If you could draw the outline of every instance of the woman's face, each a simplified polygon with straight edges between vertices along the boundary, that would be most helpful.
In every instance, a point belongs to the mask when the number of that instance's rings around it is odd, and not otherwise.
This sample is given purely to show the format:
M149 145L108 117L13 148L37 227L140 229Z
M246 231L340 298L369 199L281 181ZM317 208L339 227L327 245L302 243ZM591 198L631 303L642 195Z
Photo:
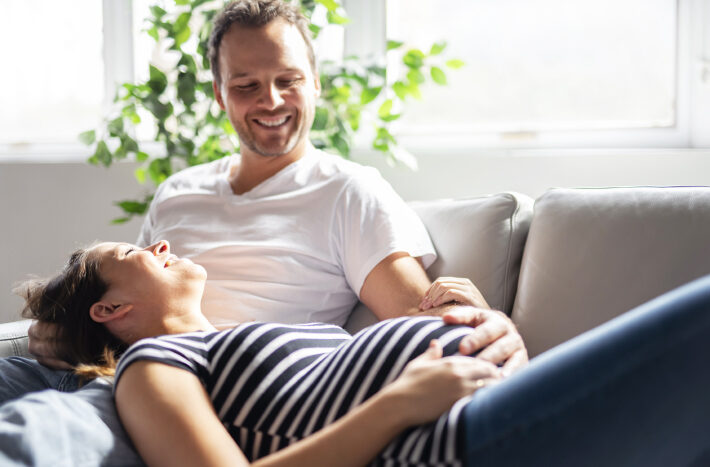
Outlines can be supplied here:
M172 303L176 300L193 299L200 301L206 277L205 269L186 258L179 258L170 252L170 247L168 241L161 241L144 249L131 244L106 242L92 248L92 254L99 255L101 277L109 285L103 299L117 304L128 303L134 304L163 305Z

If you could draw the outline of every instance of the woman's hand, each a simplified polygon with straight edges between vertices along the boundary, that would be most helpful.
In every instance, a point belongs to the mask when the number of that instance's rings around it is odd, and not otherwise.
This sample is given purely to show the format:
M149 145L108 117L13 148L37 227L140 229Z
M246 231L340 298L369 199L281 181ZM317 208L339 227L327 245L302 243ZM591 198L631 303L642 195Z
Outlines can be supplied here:
M30 354L34 356L39 363L50 368L67 370L72 368L72 365L63 360L60 355L61 340L59 336L59 327L57 324L34 320L28 330L28 349Z
M426 310L451 302L469 305L479 308L490 309L490 307L480 292L472 282L468 278L446 277L440 277L434 281L425 294L419 306L420 310Z
M399 377L383 389L389 396L393 396L408 425L424 424L434 420L451 408L457 400L473 393L482 387L501 378L500 370L491 363L474 357L456 356L442 357L443 351L438 340L432 340L427 351L407 364Z

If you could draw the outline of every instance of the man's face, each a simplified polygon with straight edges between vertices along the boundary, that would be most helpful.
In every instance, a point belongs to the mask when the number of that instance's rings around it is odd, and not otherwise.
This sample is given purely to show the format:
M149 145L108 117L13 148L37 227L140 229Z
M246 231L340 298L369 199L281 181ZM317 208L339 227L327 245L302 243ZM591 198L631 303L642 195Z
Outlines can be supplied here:
M215 85L215 95L220 106L225 110L240 139L242 156L252 153L263 156L279 156L303 151L308 143L308 134L314 118L316 100L320 91L319 79L313 73L308 57L306 44L296 27L281 19L277 19L262 27L252 29L233 25L223 37L219 50L220 86Z

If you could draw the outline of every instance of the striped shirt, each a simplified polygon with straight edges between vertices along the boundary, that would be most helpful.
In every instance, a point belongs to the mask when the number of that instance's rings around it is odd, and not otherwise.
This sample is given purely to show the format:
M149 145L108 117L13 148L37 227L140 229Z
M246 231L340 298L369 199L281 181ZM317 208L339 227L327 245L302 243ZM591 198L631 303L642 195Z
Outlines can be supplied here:
M330 424L366 400L398 376L408 362L425 351L431 339L439 339L446 355L456 354L460 339L472 331L469 327L444 325L439 317L396 318L380 322L351 336L340 327L327 324L286 325L271 323L247 323L222 332L196 332L145 339L131 346L121 359L117 368L116 384L129 364L141 360L155 361L190 371L200 379L211 399L217 414L235 441L250 461L263 457L302 439ZM372 465L460 465L463 428L459 415L467 399L462 399L434 422L406 430L378 454Z

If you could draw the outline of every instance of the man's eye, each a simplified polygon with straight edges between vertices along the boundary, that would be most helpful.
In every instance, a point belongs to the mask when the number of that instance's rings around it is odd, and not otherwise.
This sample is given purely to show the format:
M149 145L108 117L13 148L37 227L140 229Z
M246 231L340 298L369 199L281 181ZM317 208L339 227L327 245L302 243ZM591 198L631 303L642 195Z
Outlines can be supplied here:
M298 83L300 81L297 79L290 79L286 80L283 80L279 81L279 84L283 87L287 87L292 86Z
M125 254L126 256L132 252L136 251L135 250L134 248L131 248L127 249Z
M235 86L235 90L236 89L239 91L248 91L252 90L256 88L256 84L252 83L244 85L239 85Z

